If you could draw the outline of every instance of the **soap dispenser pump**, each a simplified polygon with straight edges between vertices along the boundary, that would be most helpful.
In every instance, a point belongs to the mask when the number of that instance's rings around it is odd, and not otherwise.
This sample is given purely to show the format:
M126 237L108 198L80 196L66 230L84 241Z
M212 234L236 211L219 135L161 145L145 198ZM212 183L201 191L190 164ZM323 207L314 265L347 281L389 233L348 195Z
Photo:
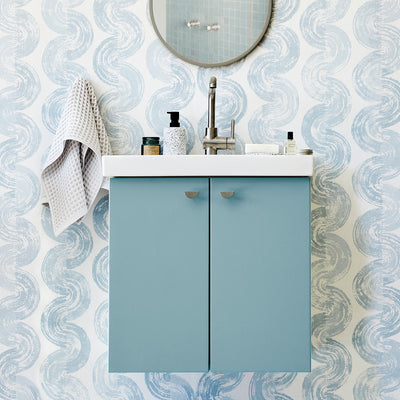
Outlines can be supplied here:
M170 114L170 127L180 127L179 116L179 112L167 112L167 114Z
M180 127L179 116L179 112L175 111L166 112L170 115L170 124L169 128L164 128L163 141L163 155L182 155L186 154L186 147L187 139L186 130L184 127Z

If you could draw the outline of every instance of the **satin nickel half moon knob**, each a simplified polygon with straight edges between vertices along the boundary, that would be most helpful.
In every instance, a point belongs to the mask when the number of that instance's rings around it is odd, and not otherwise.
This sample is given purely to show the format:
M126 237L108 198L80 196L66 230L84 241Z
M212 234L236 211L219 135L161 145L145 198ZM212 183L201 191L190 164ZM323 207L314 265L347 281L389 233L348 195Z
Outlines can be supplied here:
M184 192L186 196L187 197L189 198L192 199L198 196L199 195L199 191L186 191Z
M234 191L224 191L220 192L220 193L222 197L227 199L232 197L235 193Z

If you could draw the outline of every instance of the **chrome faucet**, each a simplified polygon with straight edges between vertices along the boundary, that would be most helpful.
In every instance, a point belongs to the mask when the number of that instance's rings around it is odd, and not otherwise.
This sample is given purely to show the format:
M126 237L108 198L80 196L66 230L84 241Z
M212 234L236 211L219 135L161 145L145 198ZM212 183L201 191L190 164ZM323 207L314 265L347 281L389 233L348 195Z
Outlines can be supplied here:
M217 154L217 151L220 150L235 149L234 126L234 120L231 121L231 137L222 137L217 135L217 129L215 126L215 104L217 81L216 77L211 77L209 85L208 102L208 126L205 130L205 135L203 139L203 150L204 148L207 155L213 155Z

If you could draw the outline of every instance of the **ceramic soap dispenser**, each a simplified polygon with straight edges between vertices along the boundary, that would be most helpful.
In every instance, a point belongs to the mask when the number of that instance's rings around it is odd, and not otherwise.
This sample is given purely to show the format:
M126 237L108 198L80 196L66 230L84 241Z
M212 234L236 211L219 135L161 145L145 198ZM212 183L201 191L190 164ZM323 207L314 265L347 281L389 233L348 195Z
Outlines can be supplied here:
M179 118L179 112L168 112L170 115L170 127L164 128L163 139L163 155L186 155L187 136L185 127L180 127Z

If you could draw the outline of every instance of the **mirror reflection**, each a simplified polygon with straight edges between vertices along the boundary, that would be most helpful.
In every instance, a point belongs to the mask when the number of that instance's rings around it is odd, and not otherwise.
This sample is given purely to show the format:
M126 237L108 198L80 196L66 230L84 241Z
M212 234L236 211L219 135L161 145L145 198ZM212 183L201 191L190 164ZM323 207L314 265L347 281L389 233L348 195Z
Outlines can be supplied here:
M271 13L271 0L150 0L150 11L152 22L156 32L165 46L177 56L191 63L202 66L217 66L226 65L238 60L250 52L263 37L268 26Z

